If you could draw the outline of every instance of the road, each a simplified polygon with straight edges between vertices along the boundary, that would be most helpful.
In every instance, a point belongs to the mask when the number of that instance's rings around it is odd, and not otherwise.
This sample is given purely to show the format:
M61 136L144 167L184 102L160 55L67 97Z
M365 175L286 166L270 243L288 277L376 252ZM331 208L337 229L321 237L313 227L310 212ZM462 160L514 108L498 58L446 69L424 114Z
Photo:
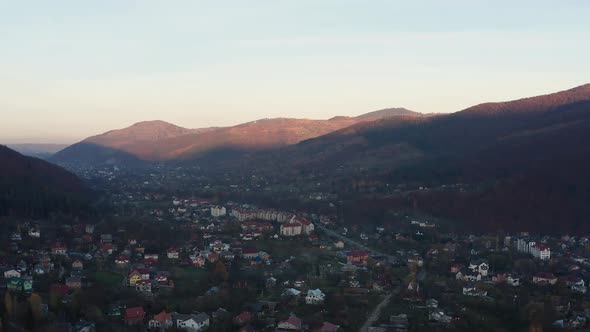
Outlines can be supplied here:
M337 238L348 244L367 251L373 255L386 257L392 262L396 260L395 256L383 253L374 249L368 247L358 242L340 234L321 225L316 224L316 228L321 230L330 236Z
M367 332L372 325L378 321L381 312L384 307L388 304L391 299L393 295L393 293L389 293L383 300L383 301L378 304L373 311L364 324L359 330L359 332Z

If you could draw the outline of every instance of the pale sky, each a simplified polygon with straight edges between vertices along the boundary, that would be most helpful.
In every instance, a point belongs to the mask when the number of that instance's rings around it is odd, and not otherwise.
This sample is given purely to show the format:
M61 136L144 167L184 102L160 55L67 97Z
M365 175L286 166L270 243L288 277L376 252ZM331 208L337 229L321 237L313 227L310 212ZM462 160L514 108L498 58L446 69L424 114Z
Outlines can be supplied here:
M422 112L453 112L481 102L507 100L562 90L590 82L590 0L525 0L513 1L455 0L405 1L383 0L321 0L177 1L173 0L19 1L0 0L0 143L72 143L85 137L146 120L162 119L189 128L231 125L266 117L327 118L338 115L356 115L388 107L403 107Z

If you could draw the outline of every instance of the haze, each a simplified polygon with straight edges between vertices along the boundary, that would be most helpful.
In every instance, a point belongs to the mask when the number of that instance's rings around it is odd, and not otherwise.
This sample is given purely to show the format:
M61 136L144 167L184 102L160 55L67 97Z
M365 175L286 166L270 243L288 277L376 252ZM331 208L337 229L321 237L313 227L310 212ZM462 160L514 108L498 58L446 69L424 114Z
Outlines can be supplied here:
M0 3L0 37L3 41L0 56L0 143L71 143L85 137L145 120L160 119L191 128L228 125L270 117L327 118L337 115L355 115L387 107L402 107L421 112L451 112L485 101L514 99L522 96L542 94L585 83L590 73L590 47L587 41L590 24L587 15L590 3L586 1L454 1L422 1L418 4L404 1L275 1L124 1L116 0L89 2L57 1L18 1Z

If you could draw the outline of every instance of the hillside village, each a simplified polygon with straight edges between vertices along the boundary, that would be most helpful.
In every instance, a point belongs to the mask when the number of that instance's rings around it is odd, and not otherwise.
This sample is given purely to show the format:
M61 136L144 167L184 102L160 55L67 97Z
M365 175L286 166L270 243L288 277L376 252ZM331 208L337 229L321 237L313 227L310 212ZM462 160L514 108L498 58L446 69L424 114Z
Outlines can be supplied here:
M128 330L181 331L403 331L460 330L469 326L507 326L525 328L550 325L555 328L574 329L586 327L590 311L586 283L590 277L590 237L551 237L525 233L513 234L461 234L447 230L443 222L403 215L395 228L342 224L336 214L316 214L301 210L281 210L214 198L161 194L133 185L126 193L114 192L109 195L118 210L102 220L91 223L78 220L11 221L2 224L5 239L0 259L5 313L2 322L16 328L62 331ZM116 179L116 172L99 173L104 182ZM131 183L138 181L122 177L116 180Z

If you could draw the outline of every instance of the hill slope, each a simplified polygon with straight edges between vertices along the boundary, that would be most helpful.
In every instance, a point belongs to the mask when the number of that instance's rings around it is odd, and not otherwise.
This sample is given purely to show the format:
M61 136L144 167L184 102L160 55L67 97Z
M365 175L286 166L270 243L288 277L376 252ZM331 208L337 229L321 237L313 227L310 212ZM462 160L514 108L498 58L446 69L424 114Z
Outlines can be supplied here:
M352 183L360 177L370 183L409 184L435 188L444 184L464 183L472 185L468 192L439 191L433 190L408 194L398 199L390 198L382 207L416 209L469 222L475 227L502 228L512 230L540 230L550 232L574 230L590 232L590 224L586 222L590 211L590 190L590 178L584 170L590 167L590 84L548 95L507 102L481 104L456 113L429 117L398 117L360 124L291 146L271 155L264 155L246 162L260 170L268 172L278 169L286 181L298 174L316 174L320 179Z
M36 217L44 217L54 212L71 213L84 209L88 192L84 185L76 176L57 166L36 158L26 157L4 146L0 146L0 216L9 215Z

